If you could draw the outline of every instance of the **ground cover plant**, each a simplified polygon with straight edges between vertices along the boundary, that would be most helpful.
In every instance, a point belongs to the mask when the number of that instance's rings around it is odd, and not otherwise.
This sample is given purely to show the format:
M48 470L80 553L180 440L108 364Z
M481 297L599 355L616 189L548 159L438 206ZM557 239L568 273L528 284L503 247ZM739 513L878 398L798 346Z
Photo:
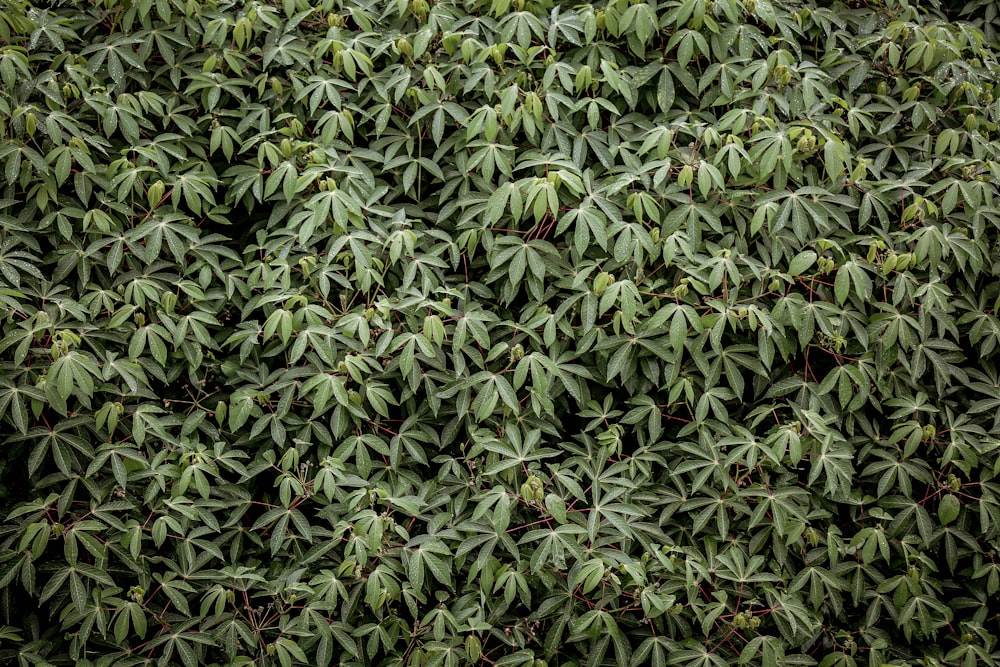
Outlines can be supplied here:
M0 508L0 663L23 665L601 665L762 666L992 665L997 659L1000 516L1000 318L997 8L991 0L952 4L901 0L611 0L588 5L538 0L6 0L0 3Z

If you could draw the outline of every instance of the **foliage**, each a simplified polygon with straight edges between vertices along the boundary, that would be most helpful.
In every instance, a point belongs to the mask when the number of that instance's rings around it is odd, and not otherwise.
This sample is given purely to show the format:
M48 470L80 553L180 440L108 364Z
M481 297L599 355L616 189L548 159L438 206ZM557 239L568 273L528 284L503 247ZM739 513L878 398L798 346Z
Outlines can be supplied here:
M141 665L761 665L995 664L1000 576L1000 372L997 52L1000 24L993 0L942 5L894 0L609 0L590 5L534 0L173 0L8 0L0 13L0 309L0 417L3 421L0 656L12 664Z

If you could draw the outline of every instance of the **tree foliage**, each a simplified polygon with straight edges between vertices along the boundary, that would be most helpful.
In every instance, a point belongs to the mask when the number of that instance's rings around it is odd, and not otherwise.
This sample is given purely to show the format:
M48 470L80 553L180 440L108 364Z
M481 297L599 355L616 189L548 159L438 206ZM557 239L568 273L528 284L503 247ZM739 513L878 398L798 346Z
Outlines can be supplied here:
M0 11L0 431L3 435L0 548L0 657L18 665L681 665L992 665L997 660L1000 520L1000 318L998 62L1000 20L993 0L946 4L900 0L611 0L583 5L540 0L54 0L7 0Z

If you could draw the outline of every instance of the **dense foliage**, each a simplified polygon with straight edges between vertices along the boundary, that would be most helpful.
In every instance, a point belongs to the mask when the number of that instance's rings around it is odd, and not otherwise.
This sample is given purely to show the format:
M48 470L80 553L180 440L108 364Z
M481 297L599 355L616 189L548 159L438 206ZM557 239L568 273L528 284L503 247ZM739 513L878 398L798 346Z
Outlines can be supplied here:
M609 0L590 5L538 0L394 0L6 0L0 4L0 420L0 504L0 659L21 665L714 665L995 664L1000 582L1000 294L997 10L993 0L945 5L898 0Z

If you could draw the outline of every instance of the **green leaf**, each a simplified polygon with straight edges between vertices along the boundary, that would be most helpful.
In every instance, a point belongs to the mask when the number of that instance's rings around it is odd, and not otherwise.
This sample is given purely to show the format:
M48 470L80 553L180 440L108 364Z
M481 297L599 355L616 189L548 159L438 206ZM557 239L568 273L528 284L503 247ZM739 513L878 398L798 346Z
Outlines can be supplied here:
M556 494L548 494L545 498L545 506L549 513L561 524L565 524L567 520L567 509L565 500Z
M818 257L817 253L813 251L803 251L793 257L789 263L788 270L788 274L793 277L801 275L815 263Z
M961 505L957 497L950 494L944 494L941 499L938 508L938 517L943 525L947 525L955 521L959 516Z

